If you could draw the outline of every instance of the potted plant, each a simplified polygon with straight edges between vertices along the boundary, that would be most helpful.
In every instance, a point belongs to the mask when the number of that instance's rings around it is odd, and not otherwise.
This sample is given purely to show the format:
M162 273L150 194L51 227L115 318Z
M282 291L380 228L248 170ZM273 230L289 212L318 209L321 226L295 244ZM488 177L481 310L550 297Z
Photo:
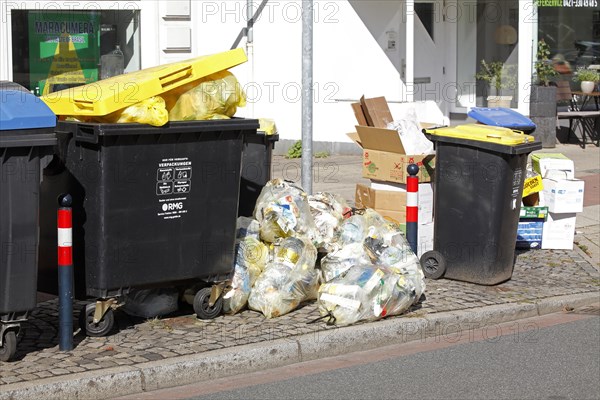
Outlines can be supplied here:
M533 135L542 142L542 146L546 148L553 148L556 144L556 127L557 97L556 93L557 89L555 85L552 81L558 74L552 61L549 57L550 53L549 47L544 40L540 40L538 44L536 60L534 66L535 71L532 81L530 97L530 119L535 123L537 127Z
M532 80L530 102L530 116L541 117L549 117L556 116L556 86L552 80L559 75L554 64L550 58L550 47L543 39L538 42L537 55L534 67L535 71Z
M510 103L512 99L513 95L502 95L502 89L510 89L512 94L516 86L516 70L515 65L506 64L500 61L488 62L482 59L480 71L475 76L476 79L487 82L490 87L490 94L487 98L488 103L488 107L510 107Z
M596 82L600 81L600 73L594 70L586 69L582 68L578 68L578 69L573 79L581 83L581 91L585 93L593 93Z

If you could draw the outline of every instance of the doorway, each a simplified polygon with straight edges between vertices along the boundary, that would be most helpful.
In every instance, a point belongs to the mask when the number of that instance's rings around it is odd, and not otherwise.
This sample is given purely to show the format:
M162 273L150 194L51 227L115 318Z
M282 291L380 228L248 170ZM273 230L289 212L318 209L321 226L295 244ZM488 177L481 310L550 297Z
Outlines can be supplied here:
M443 95L446 83L446 60L447 38L444 14L444 0L415 0L414 37L414 101L420 101L431 100L436 102L445 115L447 111L447 105Z

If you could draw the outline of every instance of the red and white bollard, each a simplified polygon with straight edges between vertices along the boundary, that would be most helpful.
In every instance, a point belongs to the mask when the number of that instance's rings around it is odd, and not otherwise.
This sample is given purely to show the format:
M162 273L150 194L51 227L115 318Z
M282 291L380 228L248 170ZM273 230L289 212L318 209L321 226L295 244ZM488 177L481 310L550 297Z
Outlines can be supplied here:
M406 230L407 240L413 252L417 255L418 237L418 189L419 181L417 175L419 171L419 167L415 164L411 164L406 168L409 175L407 178L407 190L406 223Z
M58 282L59 304L59 350L64 351L69 351L73 349L73 277L72 226L72 200L71 196L67 194L59 197L59 206L57 214L58 258Z

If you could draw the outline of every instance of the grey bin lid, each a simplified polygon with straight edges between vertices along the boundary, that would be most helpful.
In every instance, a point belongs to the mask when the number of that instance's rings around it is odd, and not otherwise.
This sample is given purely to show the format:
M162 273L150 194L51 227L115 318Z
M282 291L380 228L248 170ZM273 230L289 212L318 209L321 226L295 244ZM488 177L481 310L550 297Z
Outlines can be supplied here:
M18 84L8 81L0 81L0 131L17 130L24 130L44 128L54 128L56 125L56 116L42 100L32 94L25 88Z

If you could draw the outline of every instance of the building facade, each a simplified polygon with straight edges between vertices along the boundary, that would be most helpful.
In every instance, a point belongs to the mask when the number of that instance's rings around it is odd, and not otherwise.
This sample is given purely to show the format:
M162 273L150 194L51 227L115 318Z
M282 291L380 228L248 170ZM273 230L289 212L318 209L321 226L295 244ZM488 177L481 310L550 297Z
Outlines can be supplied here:
M527 115L529 111L528 97L538 39L548 42L554 61L571 71L600 63L600 0L314 0L314 114L314 141L352 146L345 134L354 130L355 119L349 104L364 95L368 97L385 96L394 112L395 104L409 101L434 100L446 116L459 119L472 107L487 105L489 95L503 96L509 106ZM252 44L248 47L244 37L238 46L247 46L249 62L233 70L246 91L249 103L238 115L275 118L282 139L297 140L301 135L302 1L169 0L113 1L1 1L0 79L18 82L34 92L43 94L100 79L103 57L114 53L117 46L123 53L125 72L230 49L246 27L248 11L263 10L254 23ZM501 83L491 85L474 77L484 69L483 63L501 67Z

